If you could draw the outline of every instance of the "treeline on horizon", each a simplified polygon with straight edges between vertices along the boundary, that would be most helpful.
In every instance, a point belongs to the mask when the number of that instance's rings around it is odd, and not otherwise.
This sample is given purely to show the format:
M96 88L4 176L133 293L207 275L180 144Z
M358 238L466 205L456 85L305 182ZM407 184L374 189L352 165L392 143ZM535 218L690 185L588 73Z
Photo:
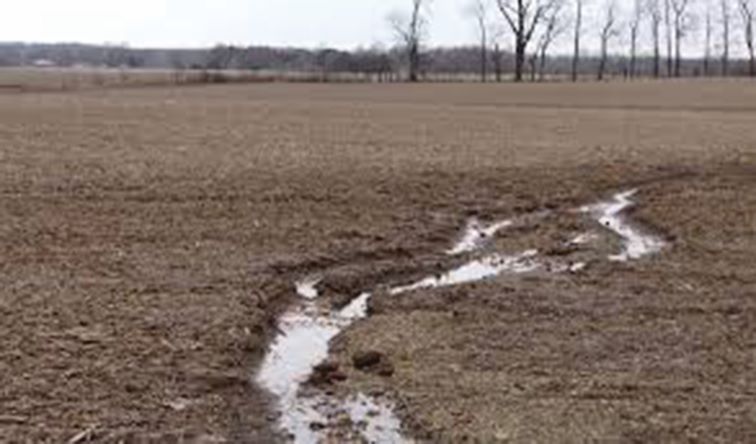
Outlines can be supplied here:
M206 49L137 49L124 46L65 44L0 43L0 67L40 66L45 67L80 67L134 69L205 70L227 70L316 73L326 80L329 75L347 74L362 75L376 80L395 81L403 79L406 73L404 50L399 47L387 49L377 48L355 50L284 48L258 46L244 47L221 45ZM465 76L472 80L479 76L481 61L481 48L474 46L428 48L421 54L420 75L441 78L447 75L451 78ZM489 68L487 78L493 82L497 77L508 78L514 73L515 55L510 51L492 51L486 55ZM570 76L573 58L568 55L547 56L544 71L549 78ZM718 72L716 65L706 68L704 58L682 60L682 76L695 77ZM613 55L608 58L606 70L611 77L629 77L629 60L627 56ZM600 56L586 55L581 60L579 71L581 76L594 76L599 67ZM636 63L636 76L652 76L654 60L649 56L640 56ZM749 72L748 60L734 59L729 62L731 76L747 76ZM527 66L526 78L533 78L539 69L534 66Z
M346 74L367 80L433 80L449 76L478 76L479 81L502 80L511 75L515 81L552 79L567 76L573 80L593 75L599 80L609 77L627 77L756 76L756 0L470 0L465 13L477 29L478 42L475 46L434 47L428 43L428 27L432 17L433 0L407 0L406 9L393 11L386 20L398 44L389 48L378 47L348 51L329 48L313 49L218 45L212 48L191 50L169 49L134 49L123 46L13 43L0 44L0 66L155 68L179 71L196 70L216 73L223 70L315 74L314 79L326 80ZM696 34L703 35L705 41L701 57L691 57L683 49ZM731 48L738 39L734 34L738 26L742 30L748 59L735 58ZM571 42L571 55L552 55L556 41ZM584 49L588 34L599 38L599 51L592 53ZM512 50L502 49L502 41L508 41Z

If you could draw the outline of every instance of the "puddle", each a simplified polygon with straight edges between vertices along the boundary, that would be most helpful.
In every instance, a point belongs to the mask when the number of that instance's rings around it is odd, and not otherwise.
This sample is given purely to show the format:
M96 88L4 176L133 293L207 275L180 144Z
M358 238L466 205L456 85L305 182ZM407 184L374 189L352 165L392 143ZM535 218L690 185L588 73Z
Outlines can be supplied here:
M469 223L461 239L454 247L447 251L447 255L458 255L474 251L479 248L483 242L494 237L498 232L513 225L511 220L502 221L488 226L481 224L477 219L473 219Z
M442 287L474 282L497 276L505 272L518 273L524 273L534 271L541 266L534 259L539 253L535 250L531 250L515 256L493 255L472 261L460 267L438 276L431 276L411 285L394 288L389 292L394 295L416 290Z
M311 428L311 424L317 423L326 424L326 418L317 408L315 399L308 399L299 396L299 390L312 372L314 366L326 359L328 355L328 342L342 330L339 325L327 318L319 317L314 309L310 311L307 306L304 310L287 313L279 322L280 333L272 345L262 365L256 381L278 399L279 427L294 436L295 443L317 443L319 434Z
M356 396L348 400L345 405L352 421L360 430L361 435L370 443L405 443L410 441L401 435L401 423L394 414L392 409L389 405L376 403L374 400L362 394Z
M330 414L336 409L331 401L323 395L308 397L300 392L303 385L311 375L315 366L327 359L329 350L329 342L352 323L367 316L369 293L363 293L340 311L325 313L316 303L318 297L317 278L296 283L297 292L303 301L298 307L285 314L279 321L280 333L272 344L255 380L278 399L279 427L291 435L292 441L298 444L316 444L325 438L320 426L327 426ZM400 435L400 423L388 405L378 403L361 394L344 403L340 408L346 412L354 423L360 425L360 434L370 442L405 442Z
M343 309L336 311L326 310L317 302L319 295L317 287L321 279L315 276L296 283L296 291L302 300L279 320L280 333L271 345L255 380L278 399L279 425L298 444L313 444L333 441L326 438L330 419L336 414L347 414L362 438L368 442L383 443L399 443L412 442L401 435L401 424L389 403L381 403L361 393L342 401L317 391L314 396L307 396L301 390L316 366L328 358L330 341L355 322L368 317L368 303L373 294L362 293ZM410 285L392 288L388 293L397 295L411 291L464 284L492 278L505 273L515 274L532 272L542 268L551 273L577 273L588 267L586 262L556 262L552 260L537 261L538 251L529 250L516 255L493 254L472 260L459 267L438 275L428 277ZM592 213L600 223L623 239L623 252L609 257L613 262L639 259L662 249L664 241L644 233L627 222L621 213L633 205L631 198L635 191L617 194L611 201L582 208L582 212ZM494 237L496 233L512 225L512 221L505 221L486 226L473 219L459 242L446 253L456 255L477 251L486 240ZM589 244L598 239L596 233L584 233L569 242L573 245Z
M636 260L661 251L665 244L662 240L652 235L646 234L629 223L621 214L635 204L630 198L636 194L638 190L632 190L615 195L612 201L607 202L583 208L583 211L594 214L601 225L623 238L623 250L620 254L609 256L609 260L624 262L630 260Z
M401 424L389 404L379 403L362 393L339 404L324 394L307 396L301 392L302 386L312 374L314 367L327 359L329 350L329 342L342 331L356 321L367 317L370 293L363 293L340 311L325 312L317 304L318 292L316 288L319 280L313 278L296 283L297 294L301 297L301 303L282 317L278 325L280 332L270 347L256 379L259 385L274 395L278 399L279 427L291 435L292 441L298 444L315 444L325 440L324 431L334 413L341 411L347 413L360 434L367 442L388 443L405 443L412 442L401 435ZM483 280L506 272L521 273L532 271L540 266L534 259L538 251L532 250L515 256L493 255L475 260L439 276L429 277L409 286L393 288L389 293L396 294L419 289L456 285Z

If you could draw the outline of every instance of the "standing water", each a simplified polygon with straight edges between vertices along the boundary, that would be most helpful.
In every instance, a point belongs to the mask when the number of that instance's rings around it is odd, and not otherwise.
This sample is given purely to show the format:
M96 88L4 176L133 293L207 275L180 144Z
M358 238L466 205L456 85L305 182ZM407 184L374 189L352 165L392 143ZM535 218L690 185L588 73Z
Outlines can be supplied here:
M298 444L315 444L327 439L322 430L328 426L328 417L341 411L348 414L353 424L360 425L359 432L367 442L388 443L412 442L401 435L401 424L390 405L378 402L362 393L341 402L317 390L314 396L302 394L302 388L312 374L316 366L327 359L330 341L355 322L367 317L370 293L363 293L340 311L326 311L317 303L319 278L310 278L295 284L301 302L279 320L280 333L273 342L255 380L278 399L279 425ZM494 254L473 260L443 274L428 277L413 284L391 288L388 294L397 295L412 291L464 284L494 277L504 273L528 273L543 267L537 260L538 251L530 250L517 255ZM664 242L653 236L645 234L628 223L621 214L634 203L630 200L635 190L615 195L612 201L585 207L581 211L593 214L602 225L623 238L623 252L608 258L613 261L627 261L658 252L663 248ZM461 239L447 254L456 255L478 251L486 239L492 238L497 232L512 225L512 221L505 221L486 226L473 219ZM578 272L586 267L585 262L551 267L550 272ZM576 237L571 243L575 245L588 244L596 237L592 233Z
M646 234L632 225L622 216L623 212L635 204L629 199L636 194L638 190L632 190L615 195L612 201L582 208L584 212L588 212L596 216L601 225L619 235L623 240L623 250L620 254L610 256L608 260L625 262L629 260L636 260L661 251L665 244L662 240L652 235Z

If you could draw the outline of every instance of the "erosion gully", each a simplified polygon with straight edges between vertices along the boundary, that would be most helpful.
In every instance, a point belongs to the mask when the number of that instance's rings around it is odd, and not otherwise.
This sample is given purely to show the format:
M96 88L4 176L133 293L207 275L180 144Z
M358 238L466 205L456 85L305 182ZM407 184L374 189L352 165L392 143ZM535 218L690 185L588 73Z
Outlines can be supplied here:
M404 443L413 441L401 433L401 423L394 413L391 403L360 393L343 400L317 390L307 392L303 387L317 365L328 358L330 341L351 325L368 317L368 303L372 293L363 293L354 298L349 305L338 311L328 310L318 303L319 293L317 289L320 279L313 277L295 284L300 301L279 319L279 335L274 340L256 376L256 382L277 398L278 426L296 444L314 444L325 440L330 418L340 414L347 414L358 433L366 442L387 443ZM496 253L478 258L438 276L431 276L409 285L390 288L389 295L397 295L412 291L456 285L488 279L505 273L518 274L533 272L543 267L536 249L510 255ZM631 199L636 190L616 194L611 200L581 208L581 212L589 215L602 226L621 238L623 245L622 252L606 258L611 261L637 260L660 251L664 246L663 240L644 231L628 221L625 212L634 205ZM471 220L459 241L446 253L452 257L478 251L500 231L504 230L514 224L509 219L486 226L476 220ZM588 267L586 263L567 263L549 266L547 271L557 273L576 273ZM598 237L593 233L585 233L572 240L572 244L588 244Z

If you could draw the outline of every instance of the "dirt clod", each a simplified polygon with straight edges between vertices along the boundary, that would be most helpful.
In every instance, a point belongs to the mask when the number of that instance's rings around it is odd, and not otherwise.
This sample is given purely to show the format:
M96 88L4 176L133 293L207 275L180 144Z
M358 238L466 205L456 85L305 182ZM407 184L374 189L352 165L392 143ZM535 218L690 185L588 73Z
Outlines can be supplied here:
M340 370L340 366L338 362L332 361L326 361L314 367L313 372L309 380L310 383L316 385L326 385L344 381L349 377L344 372Z
M356 369L364 371L374 369L381 363L384 356L381 352L372 350L368 351L362 351L358 352L353 355L352 360L353 365Z

